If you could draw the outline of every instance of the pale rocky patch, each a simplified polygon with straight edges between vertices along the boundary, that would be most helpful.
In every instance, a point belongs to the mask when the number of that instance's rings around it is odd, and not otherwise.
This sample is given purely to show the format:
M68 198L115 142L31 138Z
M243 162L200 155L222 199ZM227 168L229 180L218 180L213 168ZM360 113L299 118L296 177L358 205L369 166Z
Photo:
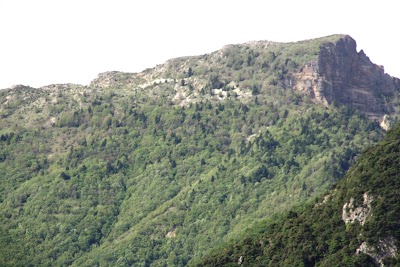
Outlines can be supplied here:
M392 124L391 126L392 122L391 123L390 119L389 115L385 114L382 119L380 123L381 128L387 131L391 128Z
M375 246L371 246L364 242L360 245L360 247L356 250L356 254L363 253L368 255L373 258L376 263L380 266L382 267L384 266L383 261L386 258L392 258L396 257L398 249L397 249L394 238L390 237L382 240L379 240L377 244Z
M350 198L349 202L344 204L342 211L342 218L343 220L346 224L351 223L355 223L357 220L363 226L366 220L370 215L371 213L371 203L373 200L372 196L370 196L366 193L364 193L363 196L363 202L361 206L357 207L354 206L354 198Z
M172 230L171 230L166 234L166 238L175 238L176 236L176 230L174 229Z

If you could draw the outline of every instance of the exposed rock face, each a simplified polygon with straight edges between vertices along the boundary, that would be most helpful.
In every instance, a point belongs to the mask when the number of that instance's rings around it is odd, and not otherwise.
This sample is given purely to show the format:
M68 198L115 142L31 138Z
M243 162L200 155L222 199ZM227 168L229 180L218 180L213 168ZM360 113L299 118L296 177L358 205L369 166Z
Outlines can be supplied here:
M392 77L385 73L383 67L373 64L362 50L359 52L356 51L356 43L350 36L346 36L333 43L329 43L322 46L319 53L318 60L310 63L303 67L299 73L294 74L293 88L302 91L317 102L327 105L334 103L350 105L355 107L372 119L381 120L384 114L390 113L390 107L385 105L384 98L392 96L396 92L400 91L400 80Z
M362 225L363 225L370 214L371 212L371 203L373 199L373 198L366 193L364 193L363 196L363 203L361 206L357 207L354 206L354 200L352 197L349 202L350 203L345 203L342 210L342 218L345 223L354 223L357 221Z
M388 130L392 127L393 123L390 119L390 117L386 114L385 114L382 119L380 123L381 128L387 131Z
M364 241L356 251L356 254L363 253L368 255L371 256L378 265L383 267L384 266L383 261L385 258L395 258L397 254L397 248L395 244L395 240L392 238L387 238L383 240L379 240L378 244L375 246L370 246L365 242Z
M377 265L384 266L383 262L385 258L395 258L397 254L397 249L394 238L390 237L379 240L377 244L368 244L364 241L356 251L356 254L363 253L368 255L373 258ZM373 197L364 192L363 197L363 203L359 207L355 207L353 198L350 199L349 203L345 203L343 207L342 214L342 219L346 224L350 223L354 223L357 221L362 225L364 225L366 220L371 214L371 202L373 201Z

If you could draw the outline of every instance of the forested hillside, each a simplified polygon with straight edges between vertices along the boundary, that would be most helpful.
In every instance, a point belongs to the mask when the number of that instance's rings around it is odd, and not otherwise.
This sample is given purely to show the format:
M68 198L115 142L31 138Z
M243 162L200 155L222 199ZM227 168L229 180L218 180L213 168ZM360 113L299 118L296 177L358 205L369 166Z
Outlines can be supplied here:
M371 120L355 106L341 103L319 104L315 98L287 85L290 78L311 60L317 60L320 48L340 40L342 36L330 37L292 44L265 42L231 46L207 55L170 60L164 64L137 74L111 72L102 74L88 86L66 84L34 88L20 86L0 91L0 266L183 266L208 254L209 249L241 235L255 224L301 203L310 201L328 190L332 184L343 176L362 149L381 140L384 133L377 121ZM387 104L392 119L397 117L397 91Z
M379 145L368 148L360 157L357 163L347 174L345 178L337 183L329 194L317 199L304 208L298 207L278 217L261 223L245 233L242 238L206 256L203 261L192 265L199 266L237 266L238 258L243 257L243 266L399 266L399 260L398 250L400 243L400 209L398 202L400 195L400 163L399 159L400 149L400 125L397 125Z

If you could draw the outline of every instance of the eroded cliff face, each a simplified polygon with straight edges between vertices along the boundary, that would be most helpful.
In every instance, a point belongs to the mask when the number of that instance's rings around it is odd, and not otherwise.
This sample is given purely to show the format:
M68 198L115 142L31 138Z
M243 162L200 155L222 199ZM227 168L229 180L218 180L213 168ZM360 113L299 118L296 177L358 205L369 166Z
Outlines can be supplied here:
M303 92L308 95L317 102L326 105L335 103L349 105L355 107L372 119L381 121L385 114L391 114L391 108L385 99L388 99L400 91L400 80L392 77L384 72L384 68L372 63L363 51L357 52L356 47L356 42L350 36L346 36L333 43L329 43L322 46L317 60L309 63L302 68L300 72L294 74L294 88Z

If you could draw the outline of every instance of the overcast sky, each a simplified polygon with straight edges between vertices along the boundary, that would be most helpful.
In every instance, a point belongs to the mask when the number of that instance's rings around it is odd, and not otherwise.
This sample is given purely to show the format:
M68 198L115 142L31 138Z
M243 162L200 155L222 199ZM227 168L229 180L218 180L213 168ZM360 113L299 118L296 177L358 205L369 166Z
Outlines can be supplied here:
M293 41L314 38L337 33L349 34L358 42L358 50L363 49L374 63L385 66L385 71L393 76L400 77L400 70L399 8L396 0L375 1L339 0L277 0L273 1L263 0L200 0L95 0L0 0L0 88L5 88L17 84L29 85L35 87L56 83L74 83L87 84L101 72L115 70L130 72L138 72L161 63L172 57L203 54L214 51L227 44L248 42L252 40Z

